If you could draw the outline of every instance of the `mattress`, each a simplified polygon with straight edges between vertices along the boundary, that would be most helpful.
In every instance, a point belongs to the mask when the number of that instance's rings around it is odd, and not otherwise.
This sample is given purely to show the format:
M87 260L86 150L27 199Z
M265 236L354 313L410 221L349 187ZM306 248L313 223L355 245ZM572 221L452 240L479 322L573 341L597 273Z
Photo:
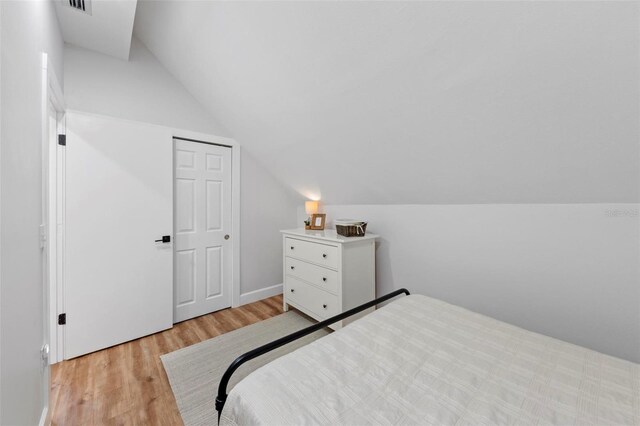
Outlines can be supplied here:
M230 393L222 414L221 425L362 425L366 424L423 425L496 425L519 424L594 425L640 425L640 365L528 331L435 299L418 295L411 295L397 300L340 330L286 355L255 371L235 386Z

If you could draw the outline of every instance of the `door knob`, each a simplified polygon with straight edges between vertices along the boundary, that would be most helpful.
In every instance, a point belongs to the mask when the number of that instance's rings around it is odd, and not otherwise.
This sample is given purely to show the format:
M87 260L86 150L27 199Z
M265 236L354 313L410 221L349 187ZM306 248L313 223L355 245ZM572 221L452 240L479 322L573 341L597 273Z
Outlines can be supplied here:
M227 233L224 237L225 240L229 240L230 237Z
M166 236L162 236L162 238L158 240L155 240L155 242L169 243L171 241L171 237L168 235L164 235Z

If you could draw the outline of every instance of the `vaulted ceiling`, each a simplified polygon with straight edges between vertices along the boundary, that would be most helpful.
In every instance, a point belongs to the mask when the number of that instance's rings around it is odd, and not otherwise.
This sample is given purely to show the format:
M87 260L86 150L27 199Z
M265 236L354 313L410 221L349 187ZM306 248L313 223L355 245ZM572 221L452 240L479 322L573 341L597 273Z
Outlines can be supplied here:
M134 33L163 64L245 148L249 150L283 182L306 196L321 196L326 203L366 204L638 202L640 178L639 145L639 4L611 2L256 2L138 1Z
M54 0L57 15L64 41L68 43L122 59L128 60L130 51L137 0Z

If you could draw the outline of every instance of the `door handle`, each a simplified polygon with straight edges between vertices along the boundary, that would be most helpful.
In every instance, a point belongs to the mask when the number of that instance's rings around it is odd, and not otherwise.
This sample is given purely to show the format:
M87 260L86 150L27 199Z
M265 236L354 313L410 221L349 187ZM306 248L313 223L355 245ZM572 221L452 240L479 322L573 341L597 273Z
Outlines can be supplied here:
M158 240L155 240L155 242L169 243L171 241L171 237L168 235L164 235L166 236L162 236L162 238Z

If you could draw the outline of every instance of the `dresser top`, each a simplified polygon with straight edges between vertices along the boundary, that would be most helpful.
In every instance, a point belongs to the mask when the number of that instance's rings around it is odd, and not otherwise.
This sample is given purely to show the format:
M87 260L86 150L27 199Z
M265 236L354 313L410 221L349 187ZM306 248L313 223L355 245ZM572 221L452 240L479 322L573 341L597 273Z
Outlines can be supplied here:
M345 244L377 239L380 236L367 232L363 237L345 237L337 234L336 229L314 230L307 230L303 228L283 230L280 233L294 237L303 237Z

